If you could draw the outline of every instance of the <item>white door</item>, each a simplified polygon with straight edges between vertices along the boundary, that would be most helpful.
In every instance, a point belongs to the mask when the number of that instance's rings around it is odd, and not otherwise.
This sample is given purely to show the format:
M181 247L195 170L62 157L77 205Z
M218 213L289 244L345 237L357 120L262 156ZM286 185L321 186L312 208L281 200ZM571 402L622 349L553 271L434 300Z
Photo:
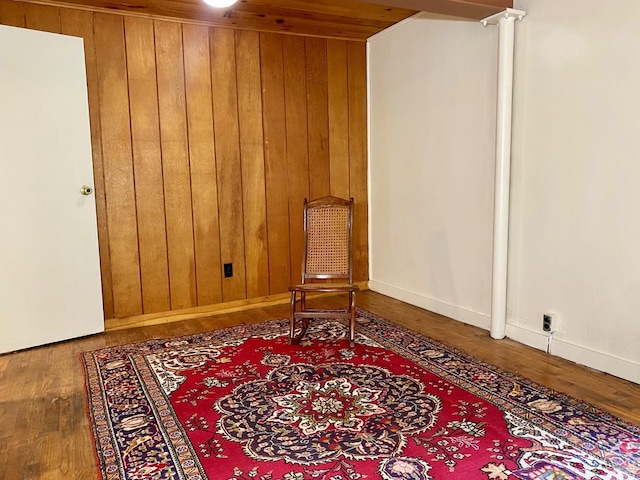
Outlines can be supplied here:
M93 189L93 180L85 65L82 39L0 25L0 353L104 331L94 194L80 194L83 184Z

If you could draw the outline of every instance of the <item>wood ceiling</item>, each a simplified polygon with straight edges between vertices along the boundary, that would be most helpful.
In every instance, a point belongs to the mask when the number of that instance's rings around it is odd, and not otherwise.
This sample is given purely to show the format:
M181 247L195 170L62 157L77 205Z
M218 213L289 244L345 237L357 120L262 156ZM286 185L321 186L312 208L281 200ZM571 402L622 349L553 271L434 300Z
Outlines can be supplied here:
M353 0L240 0L233 6L221 9L212 8L204 4L202 0L24 0L57 5L65 5L103 11L117 11L138 15L162 18L171 18L213 25L260 31L268 31L362 41L388 27L420 11L425 11L474 19L480 19L512 6L512 0L369 0L365 1Z

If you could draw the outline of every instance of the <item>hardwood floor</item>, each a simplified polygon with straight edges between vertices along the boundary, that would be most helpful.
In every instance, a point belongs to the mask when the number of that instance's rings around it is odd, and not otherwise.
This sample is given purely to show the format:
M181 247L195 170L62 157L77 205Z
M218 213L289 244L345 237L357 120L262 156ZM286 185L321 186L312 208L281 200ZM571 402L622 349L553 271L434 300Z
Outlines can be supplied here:
M185 335L218 328L288 316L288 304L181 322L112 332L0 356L0 479L94 479L98 476L86 410L84 379L79 358L79 352L120 344L145 340L151 338ZM535 381L591 403L635 424L640 424L640 386L572 363L508 340L494 341L487 332L443 317L372 292L364 292L358 295L358 305L374 313L457 348L488 362L527 377ZM342 305L334 296L316 300L329 308Z

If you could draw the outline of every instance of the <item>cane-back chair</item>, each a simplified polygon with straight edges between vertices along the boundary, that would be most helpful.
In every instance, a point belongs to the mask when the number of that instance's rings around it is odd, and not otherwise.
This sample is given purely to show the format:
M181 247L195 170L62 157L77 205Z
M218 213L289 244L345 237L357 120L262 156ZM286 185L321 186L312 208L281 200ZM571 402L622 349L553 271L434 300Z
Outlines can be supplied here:
M304 246L302 264L302 283L289 288L291 293L290 330L290 343L299 343L305 334L310 321L317 318L346 318L349 322L349 335L350 345L354 346L355 320L355 294L359 289L358 285L353 284L352 255L353 198L347 200L336 197L329 196L310 201L304 200ZM344 293L348 295L348 303L346 311L312 309L308 308L306 294L316 292L329 292Z

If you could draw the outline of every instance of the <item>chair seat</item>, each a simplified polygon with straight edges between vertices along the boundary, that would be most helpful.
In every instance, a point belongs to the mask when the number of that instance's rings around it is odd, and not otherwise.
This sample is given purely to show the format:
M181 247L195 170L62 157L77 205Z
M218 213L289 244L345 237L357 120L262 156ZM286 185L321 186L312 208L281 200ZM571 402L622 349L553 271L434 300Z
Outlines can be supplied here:
M355 292L360 290L358 285L354 284L328 283L308 283L306 284L302 284L291 286L289 287L289 291L312 292Z

